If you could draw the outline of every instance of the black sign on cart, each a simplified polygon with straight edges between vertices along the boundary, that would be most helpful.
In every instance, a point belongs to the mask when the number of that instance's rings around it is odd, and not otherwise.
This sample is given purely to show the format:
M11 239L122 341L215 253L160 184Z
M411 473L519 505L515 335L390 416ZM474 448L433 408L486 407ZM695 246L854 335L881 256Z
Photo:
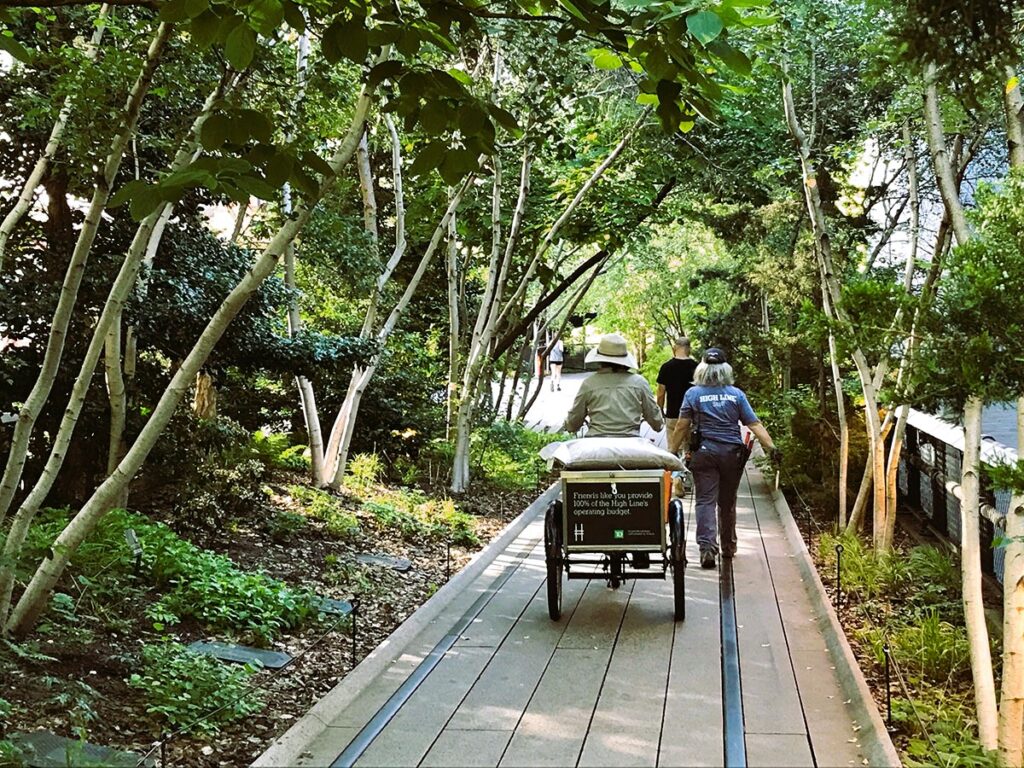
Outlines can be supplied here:
M665 472L644 470L625 472L562 472L565 523L563 532L566 551L662 551L665 541L664 504L665 500Z

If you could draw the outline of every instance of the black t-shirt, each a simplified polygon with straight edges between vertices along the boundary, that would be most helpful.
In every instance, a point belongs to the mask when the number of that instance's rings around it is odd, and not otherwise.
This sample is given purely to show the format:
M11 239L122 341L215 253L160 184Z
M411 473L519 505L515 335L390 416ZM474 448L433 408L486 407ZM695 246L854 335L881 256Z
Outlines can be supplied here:
M693 359L682 359L673 357L660 367L657 382L666 388L666 397L665 410L666 418L678 419L685 393L692 385L692 381L698 362Z

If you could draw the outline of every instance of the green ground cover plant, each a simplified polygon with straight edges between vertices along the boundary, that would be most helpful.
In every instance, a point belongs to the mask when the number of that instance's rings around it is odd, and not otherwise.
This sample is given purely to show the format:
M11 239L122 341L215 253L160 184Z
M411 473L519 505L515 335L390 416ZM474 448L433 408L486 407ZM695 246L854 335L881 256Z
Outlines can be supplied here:
M345 507L341 500L336 496L326 491L301 485L292 485L288 487L288 494L302 505L302 513L307 516L324 522L327 532L332 536L339 539L345 539L357 532L359 528L359 521L355 514Z
M200 548L180 537L167 526L136 513L116 509L107 515L90 538L79 548L72 562L74 577L80 585L112 595L128 588L136 594L147 586L161 595L146 610L158 631L187 619L193 619L210 630L234 633L262 644L268 643L283 630L295 628L317 617L315 596L311 591L291 587L262 573L242 571L229 558ZM45 510L30 533L27 556L45 551L63 525L67 510ZM126 537L128 530L133 531L142 547L139 575L135 574L134 555Z
M884 669L886 645L912 697L905 697L894 671L892 685L894 723L903 737L908 766L975 766L985 768L998 766L994 756L986 754L976 737L968 640L961 607L960 571L954 554L946 548L924 545L877 554L856 536L848 533L838 536L826 532L817 540L820 571L834 583L837 544L843 545L841 559L844 621L847 633L877 671Z
M472 451L473 463L477 466L476 474L481 475L483 480L502 490L527 490L537 487L548 474L546 463L538 455L540 450L549 443L569 439L569 435L562 433L543 433L532 430L520 423L499 420L479 428L472 434Z
M222 725L241 719L262 710L263 702L259 690L249 688L250 678L258 669L249 665L227 665L212 658L192 652L180 643L168 641L144 645L142 650L143 672L132 674L126 682L143 693L147 713L153 715L158 725L176 728L189 728L190 732L211 736L219 732Z

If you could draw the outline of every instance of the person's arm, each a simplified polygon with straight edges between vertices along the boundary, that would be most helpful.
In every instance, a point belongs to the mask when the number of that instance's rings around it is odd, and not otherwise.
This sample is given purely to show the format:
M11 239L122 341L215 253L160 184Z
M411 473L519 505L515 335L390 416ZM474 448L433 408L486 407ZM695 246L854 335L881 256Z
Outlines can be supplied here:
M587 412L586 405L586 388L582 386L574 399L562 428L563 430L571 433L575 433L583 426Z
M680 417L677 422L675 428L669 436L668 449L672 454L678 454L681 447L689 443L691 428L691 420L687 417Z
M767 430L757 417L744 393L740 399L741 416L740 420L751 432L757 439L774 463L781 463L781 453L775 446L773 440Z
M654 430L660 432L664 427L664 421L661 408L656 402L645 380L642 387L642 410L644 418Z
M664 385L659 383L657 387L656 400L658 407L664 412L665 401L666 397L666 389ZM667 414L665 415L669 418L674 418Z

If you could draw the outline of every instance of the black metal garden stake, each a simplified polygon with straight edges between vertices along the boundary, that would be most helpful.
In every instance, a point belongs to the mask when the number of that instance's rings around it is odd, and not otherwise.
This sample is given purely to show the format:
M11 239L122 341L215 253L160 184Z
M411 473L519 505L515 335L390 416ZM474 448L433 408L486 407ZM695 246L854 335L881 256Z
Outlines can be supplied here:
M446 541L446 583L450 580L451 566L451 540L449 537Z
M836 588L837 592L836 599L837 615L841 608L842 602L841 573L841 556L844 548L842 544L840 543L835 545L836 557Z
M356 667L357 653L357 618L359 610L359 602L354 596L351 601L352 606L351 617L351 644L352 668Z
M886 705L887 703L887 726L892 729L892 713L891 696L890 673L890 667L891 663L890 656L890 648L887 641L883 646L883 650L885 665Z

